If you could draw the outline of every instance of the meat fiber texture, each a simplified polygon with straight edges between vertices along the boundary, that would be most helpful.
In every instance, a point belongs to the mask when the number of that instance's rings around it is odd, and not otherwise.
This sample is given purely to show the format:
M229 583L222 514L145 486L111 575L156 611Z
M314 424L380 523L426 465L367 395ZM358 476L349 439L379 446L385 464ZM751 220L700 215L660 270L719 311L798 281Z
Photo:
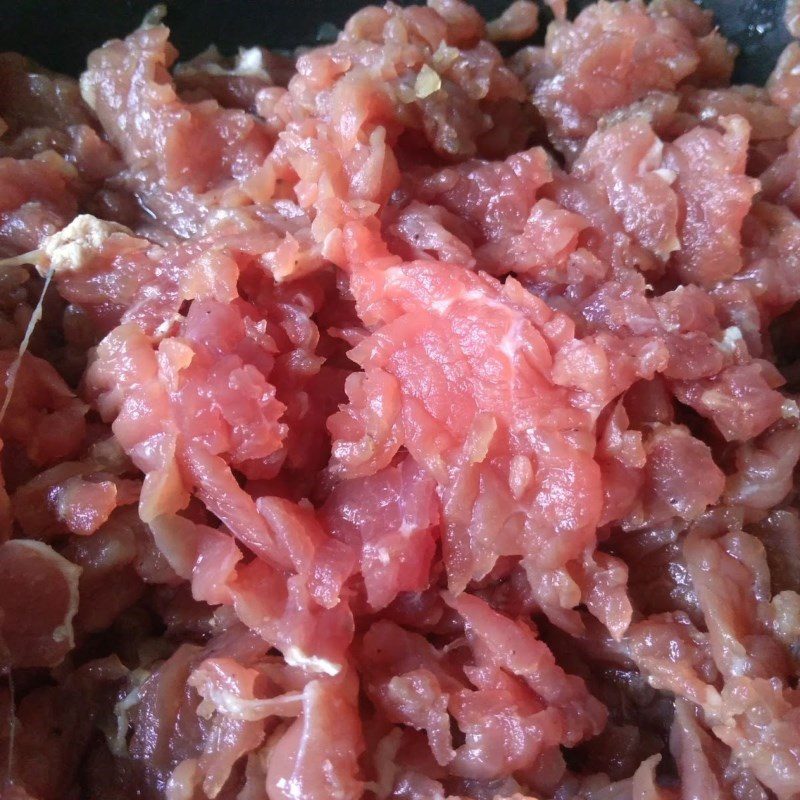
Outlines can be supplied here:
M519 0L488 24L461 0L430 0L427 6L363 8L330 44L284 56L255 46L227 58L213 48L182 64L157 13L129 36L96 49L79 81L53 74L16 54L0 55L0 439L0 797L32 800L799 800L800 788L800 511L795 473L800 454L800 313L800 43L790 45L766 87L730 86L735 49L719 33L710 14L687 0L597 2L573 18L554 0L543 46L497 49L531 36L540 21L536 4ZM798 2L789 2L786 25L800 35Z

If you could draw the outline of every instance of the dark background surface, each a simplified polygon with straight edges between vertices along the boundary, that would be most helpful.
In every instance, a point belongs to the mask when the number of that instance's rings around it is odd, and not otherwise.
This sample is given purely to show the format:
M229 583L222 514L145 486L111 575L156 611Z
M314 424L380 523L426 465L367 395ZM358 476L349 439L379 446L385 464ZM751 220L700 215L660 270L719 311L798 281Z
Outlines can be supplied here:
M170 0L166 22L172 28L173 41L185 59L213 42L224 52L235 52L237 46L260 44L275 48L287 49L299 44L314 45L321 25L326 22L339 26L357 9L368 4L365 0ZM80 73L88 52L110 38L123 36L138 25L146 11L154 5L154 0L0 0L0 50L17 50L53 69L74 74ZM783 0L701 0L702 5L715 11L722 31L743 49L737 66L736 80L760 83L764 81L789 38L782 24ZM496 16L511 0L472 0L487 17ZM572 14L592 0L570 0L570 10Z

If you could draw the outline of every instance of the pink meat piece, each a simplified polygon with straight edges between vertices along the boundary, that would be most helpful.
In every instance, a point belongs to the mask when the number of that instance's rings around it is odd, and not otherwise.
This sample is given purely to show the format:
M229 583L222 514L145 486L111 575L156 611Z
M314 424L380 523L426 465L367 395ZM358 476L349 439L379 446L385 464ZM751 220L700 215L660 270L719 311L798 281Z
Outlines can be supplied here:
M129 324L115 330L102 344L88 381L108 419L114 419L115 432L123 447L146 474L140 507L147 519L182 509L187 497L184 479L179 472L178 459L185 462L196 484L202 485L205 476L198 473L202 465L219 463L226 470L224 456L241 469L259 471L267 467L269 457L279 449L283 432L278 420L284 408L274 397L274 390L265 377L273 365L273 343L250 324L246 305L226 306L218 303L194 304L179 336L166 338L157 345L136 326ZM219 404L236 394L239 408L227 407L223 413ZM141 428L142 408L149 411L150 429ZM189 406L176 414L185 402Z
M71 167L63 170L64 175L73 190L83 198L95 197L100 183L117 173L123 166L113 148L101 138L99 125L81 99L78 83L74 78L54 73L17 53L3 53L0 57L0 114L7 128L0 152L17 159L35 158L49 161L48 151L64 157Z
M752 771L759 780L780 799L789 798L798 791L800 776L797 757L798 727L800 716L798 712L797 690L783 688L778 680L737 678L726 687L723 696L725 702L726 720L713 728L715 734L732 749L735 758Z
M729 367L713 377L687 383L678 381L672 386L677 398L714 422L722 435L728 440L747 440L761 433L782 417L783 397L776 389L783 381L779 373L767 362L757 360L747 365Z
M785 139L794 131L785 110L773 104L766 89L754 86L745 85L719 89L696 89L682 96L681 101L682 107L707 125L711 120L719 125L725 117L740 116L747 120L750 127L750 140L751 144Z
M444 692L436 676L428 670L420 669L407 672L390 678L385 682L372 688L374 700L389 721L402 724L425 732L433 756L441 766L451 764L458 756L453 748L450 717L448 711L449 696Z
M277 421L282 409L264 375L272 366L271 345L235 306L194 303L183 330L184 336L164 339L155 352L151 341L136 326L121 326L106 339L89 379L124 448L145 473L139 512L149 521L185 508L191 488L240 541L264 559L239 568L231 583L236 611L282 649L296 647L309 655L316 646L339 665L351 623L349 612L337 595L351 568L349 552L319 529L311 516L277 498L263 498L259 505L236 483L231 465L257 478L270 469L270 458L281 445L282 427ZM142 429L143 408L149 409L149 428ZM326 630L326 639L315 643L314 630ZM210 577L213 592L224 591L218 579ZM139 370L145 365L149 380L142 383ZM297 571L296 577L286 585L287 576ZM239 412L230 403L236 396ZM228 566L236 559L232 551Z
M544 708L513 680L499 674L483 682L478 692L462 692L452 699L453 715L464 732L466 741L458 750L450 768L454 773L476 781L490 782L517 769L530 768L544 754L557 745L562 734L559 716L553 709ZM509 741L509 728L520 732L515 741Z
M410 457L397 466L389 466L369 477L352 479L339 484L328 499L321 513L325 526L331 535L360 554L360 569L365 582L367 599L373 609L385 608L400 592L420 591L429 585L431 567L435 556L440 512L435 482L416 465Z
M64 216L67 222L74 213L73 207L76 200L101 207L106 193L100 185L122 169L122 163L111 145L101 137L99 127L80 97L78 83L74 78L52 73L28 59L15 53L3 53L0 57L0 116L7 127L0 150L1 155L17 159L32 159L30 170L34 172L46 165L51 168L56 185L62 185L66 190L61 200L38 198L31 204L21 207L16 214L18 224L14 233L7 228L20 251L35 249L32 235L39 226L39 234L52 233L51 224L61 227L56 221L58 216ZM31 224L33 229L25 232L23 225ZM7 226L14 217L8 215L5 221ZM111 204L104 205L111 211ZM53 158L56 154L64 159ZM20 167L26 162L18 161Z
M117 504L117 487L115 482L110 480L88 481L76 477L68 480L61 488L57 502L59 514L64 520L69 531L81 535L91 535L106 521ZM136 502L135 493L130 502Z
M246 625L282 651L288 662L297 665L307 664L312 671L336 675L343 669L346 650L353 636L353 618L348 604L341 600L329 608L318 605L310 595L301 576L288 577L285 573L271 567L264 561L257 559L238 568L235 577L229 584L236 616Z
M87 406L77 398L54 368L46 361L26 353L21 360L15 376L13 392L5 415L0 425L0 433L7 449L12 443L18 445L32 463L41 466L46 466L77 454L82 444L86 428L85 417ZM12 366L17 356L17 350L2 350L0 354L0 374L5 375L3 397L7 389L7 384Z
M244 196L246 202L258 196L263 179L258 175L264 159L271 149L271 138L258 121L241 111L221 109L215 101L184 103L178 96L167 70L175 60L176 52L168 42L168 30L162 26L138 29L124 41L113 40L89 56L87 71L81 76L81 95L97 116L106 133L128 162L138 167L128 175L128 181L142 202L180 235L191 234L200 223L206 209L219 205L227 205L226 197Z
M354 676L346 673L339 677L310 681L303 691L303 708L299 717L280 738L274 746L267 773L267 790L270 800L289 800L298 796L314 800L325 800L336 796L344 800L357 800L362 796L363 784L358 778L358 757L363 748L361 725L356 703L357 683Z
M0 634L3 644L3 662L6 669L13 667L53 667L61 663L67 654L74 646L73 619L78 607L78 581L81 570L44 543L27 540L12 540L0 544Z
M458 591L472 578L486 574L500 555L523 555L543 569L555 569L574 558L590 543L600 506L599 474L592 458L556 431L591 424L576 396L571 404L570 391L547 378L553 359L549 348L569 343L569 325L509 282L503 288L484 277L448 272L435 262L373 266L374 279L354 275L354 290L366 320L387 320L387 324L355 349L352 357L367 370L364 381L377 380L400 390L400 402L392 428L402 427L403 434L389 432L392 441L403 442L417 462L448 487L444 497L444 551L452 588ZM329 423L334 434L349 429L350 443L334 443L334 462L341 474L348 474L358 429L352 425L364 413L352 405ZM554 532L548 542L539 532L529 540L525 524ZM459 479L447 478L446 463L458 464ZM542 443L535 445L516 433L524 428ZM552 505L554 498L575 497L568 507ZM458 360L445 356L455 344L462 351ZM428 375L425 383L415 385L414 375ZM493 542L488 550L477 542Z
M780 504L792 490L794 469L800 457L800 433L794 428L771 431L755 441L743 444L736 454L736 471L728 479L726 486L726 501L732 505L740 505L759 510L767 510Z
M62 554L82 569L78 583L79 603L74 625L77 632L84 633L101 631L109 627L119 615L132 606L140 599L145 590L141 567L144 562L143 553L143 538L135 533L141 524L136 513L129 514L119 510L98 530L90 536L70 539Z
M363 637L361 659L364 671L370 673L374 672L381 680L385 680L390 671L395 670L400 674L415 672L426 672L447 690L463 685L446 654L442 653L421 634L406 629L391 621L384 619L373 623Z
M163 792L172 776L187 761L197 759L202 766L198 776L212 794L218 793L226 779L234 762L244 753L258 746L263 736L263 723L234 720L224 717L220 719L207 719L196 713L200 698L187 682L195 665L204 661L204 649L191 645L182 645L175 653L155 670L137 690L138 701L132 713L133 734L129 746L135 769L135 783L144 791ZM247 661L257 657L259 652L246 637L238 642L230 642L227 649L231 657Z
M467 680L462 677L451 654L457 653L460 641L440 653L421 636L407 633L388 623L375 623L363 639L363 660L369 694L391 722L400 723L425 732L434 761L468 780L493 781L518 769L532 770L555 746L590 736L602 726L605 717L602 705L589 696L579 677L563 675L546 646L537 639L531 630L500 615L476 597L463 595L447 599L464 619L471 656L462 668ZM466 739L462 745L454 746L450 725L456 724ZM511 728L519 732L514 738L507 735Z
M691 704L681 700L675 700L675 719L670 734L670 749L676 759L684 791L691 800L709 797L743 796L757 800L768 796L751 771L732 758L728 748L716 739L703 726Z
M797 107L799 98L800 84L795 69L800 59L800 43L793 41L786 46L779 59L767 82L767 86L770 98L775 105L787 111L792 121L797 122Z
M51 73L23 56L15 53L3 53L0 59L0 83L2 99L0 103L0 114L13 135L18 135L26 128L41 128L63 129L71 126L92 123L91 115L81 100L77 81L64 75Z
M626 231L622 219L611 204L607 193L602 186L581 179L578 174L556 171L551 185L542 190L547 198L583 220L578 241L579 252L574 255L575 264L569 282L580 282L583 277L589 278L589 291L609 275L609 267L618 272L629 272L624 276L633 279L643 277L630 274L630 267L646 273L660 269L660 263L655 256L636 242ZM625 169L625 157L616 168ZM628 215L632 222L632 210Z
M16 726L14 738L14 773L2 789L13 798L43 800L59 800L64 786L74 784L83 766L83 758L90 746L95 728L126 676L128 671L115 655L89 660L65 676L47 685L34 688L16 702ZM0 697L0 712L4 704Z
M87 535L95 532L118 506L137 502L139 487L138 482L105 472L98 463L65 461L40 473L15 491L13 497L14 516L25 534L31 537L46 539L69 532Z
M324 608L333 608L338 605L343 586L353 570L354 560L351 547L326 534L316 517L314 510L277 497L263 497L256 501L256 507L261 515L276 534L279 548L285 552L298 575L303 578L314 601Z
M646 461L643 470L643 483L638 502L626 520L626 525L631 527L662 522L676 516L689 520L697 518L722 495L725 483L724 474L716 465L706 444L693 436L681 425L657 425L644 442Z
M668 613L661 615L652 615L645 621L633 624L627 638L631 656L654 687L671 692L704 707L714 708L719 706L719 694L712 684L718 677L718 672L712 658L707 635L697 630L685 613Z
M470 226L457 216L441 206L424 204L418 201L412 201L385 228L390 249L405 258L412 259L432 257L443 262L468 267L476 265L472 251L473 233Z
M643 471L647 459L641 432L636 430L631 430L629 417L621 400L610 407L607 418L601 421L598 432L597 460L603 471L604 510L601 519L607 522L625 517L632 508L636 497L642 486L644 478Z
M796 300L800 286L798 279L797 245L800 234L800 225L795 215L787 208L762 202L755 205L748 221L751 226L745 252L746 268L737 277L736 283L746 294L744 300L735 293L736 285L726 287L719 293L724 304L726 290L731 296L732 313L744 316L736 307L748 302L758 309L759 315L749 313L744 317L742 328L743 335L748 335L748 342L756 338L758 325L768 325L779 315L787 311Z
M423 180L419 191L422 200L441 205L469 224L475 232L477 244L500 240L522 231L540 188L551 181L551 159L542 148L534 148L514 155L503 162L469 162L437 172Z
M663 145L644 119L634 118L597 132L590 137L573 168L573 173L600 186L606 193L609 202L622 221L623 227L638 243L661 259L665 259L681 246L677 234L679 199L671 187L672 177L665 163Z
M605 711L600 703L590 695L580 678L566 675L556 663L550 651L530 629L493 611L490 606L474 596L465 594L458 597L446 597L448 604L463 618L467 640L475 653L476 667L490 670L501 668L522 679L546 704L559 710L565 744L598 734L605 721Z
M326 256L340 265L344 257L342 231L348 222L370 219L398 186L404 147L397 139L404 130L412 154L419 144L453 160L478 154L503 155L522 148L531 128L530 115L523 105L524 91L493 46L480 39L484 32L483 20L465 3L455 2L405 9L399 7L365 8L350 20L336 43L301 55L287 93L277 96L267 115L283 119L286 125L268 162L276 178L292 186L299 205L314 216L313 234Z
M761 519L752 529L765 548L773 591L777 593L787 590L796 590L800 585L800 574L797 569L798 562L794 557L800 546L800 519L794 509L776 509Z
M308 286L275 287L265 272L271 273L278 282L285 277L319 269L321 265L319 254L296 239L292 232L300 234L297 219L285 219L277 213L251 217L241 211L241 217L209 225L208 234L190 241L160 246L132 233L129 229L82 215L54 241L53 248L59 259L55 280L61 294L88 314L102 334L122 322L134 321L149 332L161 335L173 325L182 303L194 300L215 300L228 303L238 298L237 282L250 268L248 287L261 303L273 306L283 302L291 306L283 313L295 311L291 305L308 305ZM300 329L299 320L294 320L294 328ZM314 295L319 295L319 287L314 286Z
M783 674L788 667L783 649L763 627L764 609L769 602L770 590L767 565L763 547L758 540L744 533L732 532L718 538L707 538L697 531L692 531L685 541L684 552L689 570L709 634L709 643L716 664L725 679L743 676L758 677ZM730 590L733 586L749 588L749 592L733 600Z
M262 698L255 695L270 692L274 687L268 677L257 669L243 666L235 660L226 658L210 658L200 664L189 677L189 682L198 692L203 699L202 715L220 714L247 721L256 721L270 716L295 717L302 712L302 694L295 691Z
M490 273L499 275L509 271L554 283L562 283L571 279L577 274L594 269L604 273L604 267L599 264L582 263L571 258L578 246L580 233L586 226L585 220L579 215L562 208L546 198L542 198L533 205L522 232L508 239L495 243L489 242L480 249L480 265Z
M581 12L573 22L559 22L546 42L545 55L547 65L543 79L537 82L534 96L537 107L551 127L554 140L565 153L574 155L582 142L592 134L599 119L613 109L626 106L656 91L673 91L678 83L691 74L699 64L700 58L693 35L680 21L672 17L646 13L643 4L615 2L594 5Z
M714 28L714 17L713 12L704 9L689 0L654 0L648 6L649 13L655 16L676 18L696 37L708 35Z
M35 250L47 236L59 230L70 221L77 211L77 200L70 178L70 166L57 154L49 152L39 159L26 160L22 159L0 158L0 251L5 255L15 255Z
M242 558L242 554L230 535L223 531L195 523L188 519L175 515L161 515L153 520L150 525L155 543L177 575L191 582L193 598L212 604L231 604L233 600L228 584L234 578L236 565Z
M674 189L679 199L679 235L681 247L672 258L678 274L684 281L708 285L737 273L742 268L740 235L742 222L759 187L758 182L744 175L750 127L742 117L733 117L719 119L725 133L697 128L683 135L668 148L665 163L677 176Z
M409 226L409 211L404 212L394 227L413 247L399 254L415 256L434 254L441 260L471 266L472 253L462 254L465 247L474 249L477 266L499 276L509 272L533 275L561 282L570 266L568 259L577 246L579 233L587 224L582 217L564 209L546 198L538 198L541 189L551 182L553 171L551 160L540 147L510 157L503 163L470 162L435 173L422 181L420 195L425 202L436 203L428 213L440 216L449 211L449 228L431 241L415 238L415 229Z

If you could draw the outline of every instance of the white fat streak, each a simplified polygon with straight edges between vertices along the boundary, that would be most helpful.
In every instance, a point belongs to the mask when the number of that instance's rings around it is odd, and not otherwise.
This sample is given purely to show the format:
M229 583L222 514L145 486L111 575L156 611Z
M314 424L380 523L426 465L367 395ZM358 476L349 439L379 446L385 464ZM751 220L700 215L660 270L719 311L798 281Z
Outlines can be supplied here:
M782 404L781 409L782 418L789 420L796 421L800 420L800 408L795 400L789 399L785 399Z
M523 320L517 318L499 343L499 348L507 357L510 363L513 364L519 348L523 326Z
M479 301L491 308L495 307L501 309L506 308L502 304L488 298L479 289L472 289L441 299L432 301L428 307L428 309L442 316L446 314L452 306L458 303L468 303L474 301ZM406 278L406 273L402 267L388 267L384 273L384 282L387 287L402 286Z
M401 524L398 532L403 538L408 538L417 530L417 526L404 520Z
M509 475L509 481L513 496L518 500L520 499L531 484L533 479L533 468L530 459L523 455L515 455L510 462Z
M677 175L674 171L667 168L660 168L653 170L653 174L665 181L668 185L672 185L676 179Z
M402 732L400 728L395 727L379 741L375 750L375 761L377 781L373 783L371 788L380 800L385 800L392 792L398 770L397 755L402 739Z
M405 273L401 267L388 267L384 273L384 279L387 286L390 286L398 283L402 281Z
M53 270L52 265L46 274L42 291L27 326L26 330L15 357L7 372L5 381L6 391L2 406L0 408L0 424L3 421L11 400L22 359L29 346L31 338L35 328L42 316L44 298L53 276Z
M233 692L222 688L210 687L207 692L203 691L204 700L198 705L198 713L205 718L209 718L215 712L242 720L249 721L254 721L275 715L276 701L302 700L302 693L288 693L280 697L264 699L245 699Z
M191 63L178 65L178 73L206 73L210 75L223 76L257 77L266 81L271 80L264 64L263 51L258 46L249 48L240 48L236 56L233 68L229 69L213 61L197 65ZM213 57L220 57L217 48L213 46L205 51L205 55Z
M744 677L752 668L752 663L742 649L742 654L738 653L734 655L731 660L731 673L737 677Z
M96 110L97 99L95 83L92 75L88 72L84 72L80 77L79 82L79 88L81 97L86 104L91 108Z
M294 779L280 778L276 783L276 787L280 789L291 797L297 800L303 800L302 795L302 789L298 782Z
M739 343L743 341L743 335L741 330L736 326L732 326L725 329L723 333L723 337L721 341L717 342L717 345L721 351L730 354L732 354L736 352Z
M473 289L457 295L440 300L433 301L428 308L443 316L457 302L483 301L490 307L498 305L488 298L487 298L478 290ZM399 268L391 268L397 270L402 276L402 270Z
M182 319L181 315L177 313L173 313L165 319L156 327L154 332L157 336L162 337L166 335L175 323Z
M249 75L267 78L263 57L263 51L258 47L253 47L249 48L240 48L236 61L236 65L234 71L235 74L245 76Z
M334 663L323 658L307 655L298 646L291 646L285 651L284 656L285 661L291 666L303 668L333 676L337 675L342 669L342 665Z
M657 172L660 170L653 168L655 164L661 164L663 157L663 142L657 137L642 160L639 165L639 173L642 177L649 172Z
M711 389L702 393L700 397L700 401L706 408L711 409L724 410L736 405L736 402L726 395L715 389Z
M429 307L438 314L443 316L449 309L453 304L454 300L451 298L446 298L448 299L433 301Z
M123 233L133 236L132 230L118 223L100 219L90 214L80 214L61 230L45 239L40 250L49 262L50 268L55 272L77 272L87 266L112 233ZM40 265L39 272L44 271Z
M116 730L113 736L106 735L110 751L115 755L121 757L127 757L128 753L126 743L127 733L129 726L128 712L140 702L140 686L150 674L144 670L137 670L130 675L136 684L133 689L114 705L114 713L116 720Z
M60 231L46 238L39 250L5 261L5 265L34 264L45 279L41 294L31 316L16 356L6 374L6 392L0 411L0 423L4 419L11 399L22 359L29 346L32 335L42 316L44 298L55 273L65 271L77 271L85 265L111 233L118 232L133 233L127 228L117 223L101 220L88 213L77 216L72 222Z
M435 65L440 69L445 70L453 64L461 55L461 51L454 47L446 45L443 40L434 52L432 57Z

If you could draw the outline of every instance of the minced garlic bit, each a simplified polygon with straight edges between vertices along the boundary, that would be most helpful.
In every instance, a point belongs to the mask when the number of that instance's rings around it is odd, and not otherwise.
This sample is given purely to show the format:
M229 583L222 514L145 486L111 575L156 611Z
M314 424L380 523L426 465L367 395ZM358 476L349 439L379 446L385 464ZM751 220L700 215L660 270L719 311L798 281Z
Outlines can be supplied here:
M415 94L418 98L423 99L433 94L441 88L442 84L441 78L439 74L425 63L421 69L415 81Z

